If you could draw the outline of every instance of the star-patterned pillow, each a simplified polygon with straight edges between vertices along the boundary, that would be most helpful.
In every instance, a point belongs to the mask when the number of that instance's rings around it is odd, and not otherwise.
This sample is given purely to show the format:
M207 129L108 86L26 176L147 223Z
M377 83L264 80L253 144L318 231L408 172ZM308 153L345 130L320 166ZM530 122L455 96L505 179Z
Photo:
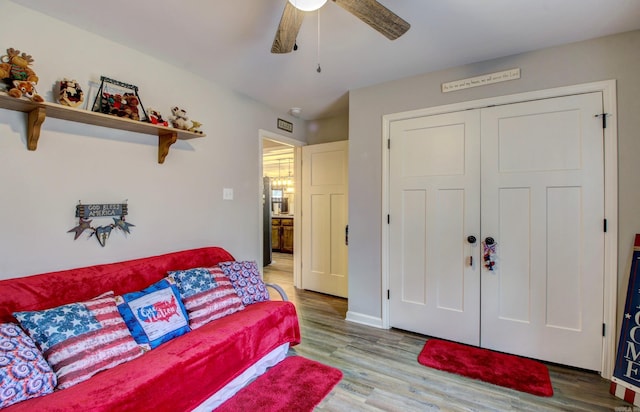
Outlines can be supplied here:
M32 337L40 346L42 351L46 352L52 347L70 338L97 330L101 328L100 322L94 317L90 309L82 303L75 303L37 312L25 312L16 314L16 318L18 318L22 325L28 329Z
M174 279L181 295L189 316L189 322L192 329L196 329L211 321L228 315L245 308L230 281L218 266L210 268L197 268L186 270L169 272L167 277Z
M17 312L13 314L30 336L40 347L47 361L57 375L58 383L57 389L64 389L88 379L97 373L140 356L143 352L132 337L116 306L112 291L85 302L74 303L40 311Z
M175 281L178 288L183 299L188 298L194 295L210 290L217 286L216 282L207 268L195 268L193 269L169 272L169 277Z

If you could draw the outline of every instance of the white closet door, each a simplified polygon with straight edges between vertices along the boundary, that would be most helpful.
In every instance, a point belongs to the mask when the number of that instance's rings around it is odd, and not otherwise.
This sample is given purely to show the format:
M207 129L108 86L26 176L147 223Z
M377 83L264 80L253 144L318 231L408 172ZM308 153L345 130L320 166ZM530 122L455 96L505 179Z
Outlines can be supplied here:
M475 345L479 345L479 314L480 284L478 254L478 241L473 246L466 241L469 235L479 239L480 185L479 163L480 157L479 111L467 111L393 122L391 126L390 177L390 326Z
M495 271L482 270L481 345L487 348L593 370L600 370L602 357L604 216L603 130L601 120L594 115L602 113L602 93L585 94L482 109L482 206L482 237L494 237L497 244Z
M496 350L593 370L601 370L602 343L604 260L604 188L603 133L600 119L594 115L602 113L602 94L598 92L397 121L390 124L389 179L389 255L390 291L389 318L390 326ZM491 236L497 243L494 271L485 269L480 242ZM471 234L479 239L474 247L466 241ZM469 266L469 256L473 257L474 266Z

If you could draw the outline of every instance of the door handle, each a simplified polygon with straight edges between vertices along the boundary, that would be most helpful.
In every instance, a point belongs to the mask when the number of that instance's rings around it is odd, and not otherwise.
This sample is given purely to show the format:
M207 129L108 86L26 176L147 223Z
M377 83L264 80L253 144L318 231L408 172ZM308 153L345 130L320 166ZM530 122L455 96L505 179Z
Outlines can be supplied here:
M345 227L345 245L347 245L348 247L349 239L349 226L348 223Z
M486 237L485 240L485 244L490 246L494 244L495 242L494 238L490 237Z
M467 242L471 245L475 245L476 241L477 243L477 238L473 235L469 235L467 238ZM473 267L473 255L470 255L469 258L469 266Z

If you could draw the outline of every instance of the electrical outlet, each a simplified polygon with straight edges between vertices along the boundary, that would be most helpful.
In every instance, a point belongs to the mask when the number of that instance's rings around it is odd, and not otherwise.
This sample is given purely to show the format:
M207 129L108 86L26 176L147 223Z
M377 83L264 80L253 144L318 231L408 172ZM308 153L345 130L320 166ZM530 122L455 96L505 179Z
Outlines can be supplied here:
M233 188L223 188L223 200L233 200L233 196L234 196L233 192Z

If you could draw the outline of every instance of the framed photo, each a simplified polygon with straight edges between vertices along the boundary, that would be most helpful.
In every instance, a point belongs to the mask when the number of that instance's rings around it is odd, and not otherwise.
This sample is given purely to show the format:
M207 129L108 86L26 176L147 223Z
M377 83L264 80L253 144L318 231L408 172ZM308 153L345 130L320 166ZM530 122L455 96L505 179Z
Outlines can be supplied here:
M127 118L138 121L148 121L148 118L138 94L138 88L137 86L122 82L102 76L100 85L94 99L91 111Z

